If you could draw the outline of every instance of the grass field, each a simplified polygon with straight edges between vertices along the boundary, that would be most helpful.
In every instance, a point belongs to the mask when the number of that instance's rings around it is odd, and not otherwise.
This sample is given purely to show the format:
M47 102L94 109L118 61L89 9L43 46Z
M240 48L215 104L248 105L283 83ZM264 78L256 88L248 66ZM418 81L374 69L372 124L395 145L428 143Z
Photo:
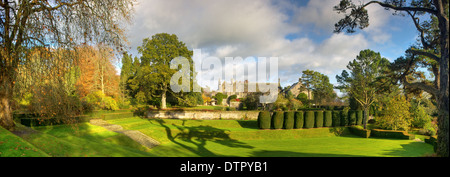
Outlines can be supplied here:
M428 144L411 140L380 139L374 138L362 138L352 135L344 128L329 128L286 130L258 130L255 121L225 120L186 120L164 119L145 119L137 117L129 117L109 120L108 123L120 125L125 129L137 130L159 141L160 145L152 149L148 149L122 134L110 131L102 127L92 125L88 123L83 123L76 126L61 125L57 126L35 127L38 133L23 134L19 137L5 130L0 127L0 156L55 156L84 157L109 156L120 157L124 156L131 157L153 156L174 157L215 157L219 156L266 157L372 157L380 156L387 157L413 157L422 156L433 153L433 147ZM27 128L18 124L18 130Z
M156 147L149 152L158 156L230 156L269 156L282 157L286 156L305 157L339 157L360 156L407 157L421 156L433 153L433 149L431 145L425 143L408 140L383 139L371 138L366 139L351 135L345 129L333 128L308 129L288 130L258 130L255 121L219 120L191 120L157 119L126 118L120 119L109 120L110 123L121 125L126 129L138 130L152 137L161 142L160 146ZM338 134L342 136L335 136Z

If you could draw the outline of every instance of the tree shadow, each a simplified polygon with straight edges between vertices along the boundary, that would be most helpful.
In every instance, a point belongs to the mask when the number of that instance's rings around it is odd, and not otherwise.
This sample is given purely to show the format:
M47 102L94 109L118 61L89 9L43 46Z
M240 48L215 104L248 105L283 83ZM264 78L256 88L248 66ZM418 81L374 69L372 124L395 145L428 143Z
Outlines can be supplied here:
M401 157L415 157L429 155L434 153L432 145L422 142L410 142L412 143L405 144L401 144L401 147L403 148L399 148L386 151L388 152L382 153L385 155Z
M319 153L306 153L287 151L274 151L262 150L260 151L256 151L252 152L252 157L371 157L369 156L356 155L346 154L339 154Z
M178 133L175 135L173 135L173 131L166 123L163 119L148 119L157 122L161 126L165 128L166 134L168 139L172 142L200 156L207 157L222 156L222 155L214 153L205 147L208 142L212 142L220 144L226 146L236 148L249 148L251 149L255 147L246 144L237 140L230 138L229 133L226 132L230 130L219 129L211 126L195 126L189 127L185 125L186 120L181 120L183 121L181 126L175 124L171 124L178 129ZM181 142L186 142L196 146L192 147L184 144Z
M354 137L354 135L352 135L349 129L347 128L349 127L330 127L329 129L330 133L332 133L337 136L346 137Z

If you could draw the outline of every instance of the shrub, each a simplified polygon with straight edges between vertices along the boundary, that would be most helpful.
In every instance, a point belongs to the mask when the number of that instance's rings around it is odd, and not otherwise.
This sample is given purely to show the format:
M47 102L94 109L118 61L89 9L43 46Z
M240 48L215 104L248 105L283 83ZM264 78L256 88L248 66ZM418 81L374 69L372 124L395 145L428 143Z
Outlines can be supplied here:
M88 104L92 104L95 109L112 110L118 110L119 108L119 107L116 101L111 97L107 96L103 93L100 91L96 91L94 92L89 94L85 97L82 99Z
M352 110L350 110L348 116L349 121L349 125L356 125L356 111Z
M304 117L305 120L304 124L304 128L313 128L315 123L315 118L314 111L306 111Z
M284 117L284 113L281 111L276 111L278 112L274 112L272 116L272 127L275 129L282 129L283 127Z
M384 115L380 117L377 118L377 123L375 124L383 129L398 130L403 130L407 131L411 124L411 118L409 110L410 108L410 104L406 99L405 97L400 95L393 98L389 100L384 111L383 110Z
M366 138L369 138L371 133L371 131L366 129L361 128L357 126L351 126L353 127L349 127L350 132L355 135Z
M361 110L357 110L356 113L356 124L358 125L362 125L363 123L363 111Z
M323 127L324 118L323 117L323 111L316 111L315 114L315 127L318 128Z
M286 112L284 112L284 124L283 128L286 129L293 129L294 127L294 112L290 111Z
M324 114L324 127L331 127L332 125L332 111L325 111Z
M349 125L348 114L348 110L347 108L343 108L345 109L341 111L340 114L341 120L340 122L341 126L345 126Z
M406 131L402 131L386 130L376 129L372 129L371 132L371 136L376 137L385 138L402 139L409 139L411 140L415 138L415 136L413 135L408 134Z
M299 128L303 128L304 124L304 112L302 111L297 111L299 112L295 112L294 116L295 122L294 128L299 129Z
M340 113L340 111L332 111L332 125L333 127L337 127L341 125L340 122L341 118Z
M271 127L271 119L270 112L266 111L263 111L259 113L258 118L258 127L261 129L270 129Z

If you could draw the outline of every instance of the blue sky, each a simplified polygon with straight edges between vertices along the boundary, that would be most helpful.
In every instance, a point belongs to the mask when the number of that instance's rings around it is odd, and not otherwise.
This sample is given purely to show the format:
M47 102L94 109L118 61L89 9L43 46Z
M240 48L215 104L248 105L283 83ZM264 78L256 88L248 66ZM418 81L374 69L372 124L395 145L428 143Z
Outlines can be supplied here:
M338 4L340 0L281 0L277 1L265 0L249 1L241 0L138 0L136 7L133 25L129 26L128 35L132 54L139 55L136 50L137 46L141 45L143 39L162 32L175 34L191 49L202 49L202 56L214 56L222 59L226 57L279 57L279 76L283 87L295 83L301 75L301 71L308 69L316 70L329 76L332 84L336 84L335 74L340 74L350 60L354 59L360 50L371 49L392 61L404 54L405 50L416 41L417 33L412 22L409 17L393 16L391 11L387 11L383 8L373 5L368 7L370 26L353 34L340 33L340 34L333 33L334 25L342 16L332 10L333 6ZM218 71L210 70L203 73L207 75ZM216 85L209 85L213 90Z

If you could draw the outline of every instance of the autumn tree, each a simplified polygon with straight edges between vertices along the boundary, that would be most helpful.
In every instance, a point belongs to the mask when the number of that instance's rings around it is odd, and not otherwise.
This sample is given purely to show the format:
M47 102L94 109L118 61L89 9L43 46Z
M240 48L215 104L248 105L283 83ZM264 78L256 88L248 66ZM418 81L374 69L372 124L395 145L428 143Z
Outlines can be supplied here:
M30 58L26 57L29 48L39 46L50 48L73 49L74 47L84 43L103 43L112 47L120 49L125 43L125 37L123 29L123 22L129 22L131 17L130 13L133 7L132 0L107 0L103 1L91 0L67 0L63 1L53 0L35 0L31 1L27 0L16 1L10 0L2 0L0 3L0 125L9 130L13 130L15 126L12 117L11 101L17 79L19 66L30 62ZM62 56L60 61L76 60L76 58L66 56ZM69 52L60 53L64 55L69 55L74 54ZM73 64L71 61L66 64ZM52 55L56 53L49 53Z
M438 71L439 75L435 85L431 85L423 82L408 81L405 77L399 77L402 84L415 88L423 90L435 96L437 101L439 111L438 122L437 155L449 157L449 65L449 0L415 0L411 1L397 0L371 1L364 3L356 4L350 0L341 0L339 4L333 8L339 13L345 13L345 17L335 24L335 32L340 32L345 30L349 33L355 32L357 28L363 29L369 26L369 19L367 10L365 8L370 5L378 5L388 10L393 10L395 15L403 15L412 20L419 34L420 48L409 48L406 53L427 58L435 63L434 70ZM436 28L435 35L431 36L427 32L429 28L428 24L433 24L433 19ZM415 69L408 64L403 66L406 72ZM409 58L409 63L413 63L418 57ZM431 20L423 20L425 16L430 16Z

